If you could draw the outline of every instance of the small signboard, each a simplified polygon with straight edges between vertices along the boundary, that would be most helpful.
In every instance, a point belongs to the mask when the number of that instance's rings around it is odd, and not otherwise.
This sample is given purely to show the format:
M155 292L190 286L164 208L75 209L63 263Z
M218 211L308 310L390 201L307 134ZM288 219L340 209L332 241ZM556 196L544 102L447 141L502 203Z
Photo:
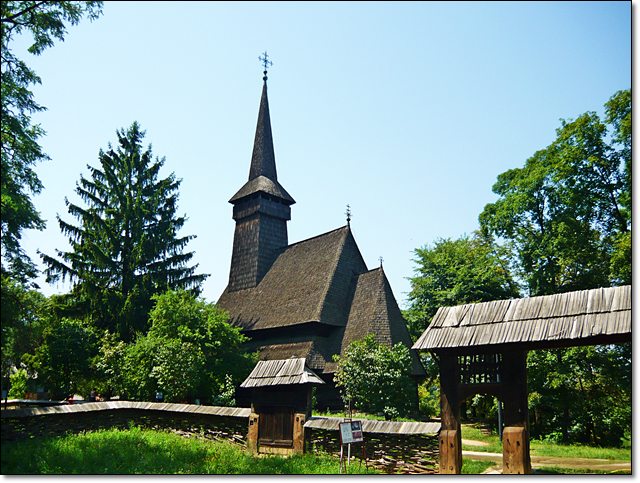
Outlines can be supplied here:
M340 423L340 428L341 444L349 444L354 443L363 442L362 421L347 421Z

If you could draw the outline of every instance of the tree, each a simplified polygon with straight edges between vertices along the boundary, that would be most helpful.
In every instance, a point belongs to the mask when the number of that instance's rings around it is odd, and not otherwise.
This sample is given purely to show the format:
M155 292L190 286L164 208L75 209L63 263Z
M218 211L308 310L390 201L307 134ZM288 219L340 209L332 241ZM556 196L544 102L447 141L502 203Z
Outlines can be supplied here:
M575 347L563 350L531 351L528 356L530 425L532 437L544 438L565 443L577 442L600 446L620 446L625 440L630 441L632 426L631 401L632 395L631 372L631 343L608 346Z
M484 232L503 238L513 250L521 278L525 281L530 295L542 295L619 284L630 283L631 252L630 235L631 213L631 169L630 146L631 99L629 91L619 91L606 104L605 124L595 112L587 112L573 121L563 121L552 144L536 153L527 160L524 167L513 169L499 175L493 190L499 197L497 201L486 206L480 216L480 224Z
M43 335L43 343L35 350L34 354L22 356L27 365L37 377L38 382L48 388L53 399L61 399L77 391L86 392L88 382L91 378L91 360L95 357L97 350L97 338L95 332L83 321L68 318L58 319L53 318L44 330Z
M42 185L32 167L37 163L49 159L37 142L44 133L43 128L32 123L31 114L45 109L35 102L30 87L41 82L37 74L12 52L12 39L26 32L33 34L34 43L28 49L31 54L39 55L57 40L63 41L66 33L66 22L75 25L85 14L92 21L101 14L102 1L66 1L56 2L34 1L2 1L0 5L1 81L1 216L2 271L10 273L24 284L36 275L36 267L20 246L22 232L27 229L43 229L45 225L30 198L42 190Z
M472 237L464 236L456 240L448 239L439 239L433 245L415 249L415 261L416 267L411 281L411 291L409 295L410 307L403 314L408 322L408 328L415 342L426 328L439 307L518 297L519 293L517 285L511 276L507 254L503 248L499 247L489 239L476 233Z
M24 354L32 353L42 341L42 333L45 326L45 317L47 302L46 297L37 291L26 287L13 278L2 273L0 287L3 302L0 306L2 335L1 339L3 387L8 381L8 375L14 368L20 366Z
M604 123L595 112L584 113L573 121L562 121L555 140L526 161L524 167L513 169L499 175L493 190L500 199L486 206L479 217L483 233L500 237L512 252L512 261L531 296L631 283L631 95L629 89L615 93L606 104ZM631 429L630 404L630 344L617 346L579 347L546 351L531 351L528 359L533 435L554 437L565 442L575 441L619 444L622 436Z
M180 182L173 173L167 178L159 179L159 172L165 160L152 157L151 146L144 150L142 144L144 133L135 121L128 130L117 130L118 147L99 152L100 168L89 166L90 178L81 177L75 191L86 204L86 208L66 201L69 213L79 220L79 225L72 225L57 217L61 230L69 239L71 251L57 250L58 259L41 253L48 281L68 278L75 284L72 296L83 313L90 314L98 327L118 332L124 340L132 340L135 332L145 332L153 295L171 289L189 289L197 293L202 282L208 275L194 274L198 265L188 266L194 252L183 251L193 236L178 237L178 232L187 219L176 215Z
M352 342L346 350L343 356L335 355L333 360L338 363L334 379L345 404L362 411L385 415L385 419L392 419L399 416L406 416L414 409L416 385L411 378L411 359L409 350L402 342L390 347L377 342L373 334L369 334L362 339Z
M162 391L167 401L178 402L198 398L203 401L212 401L228 390L229 380L236 386L248 375L255 362L255 355L246 353L242 346L248 339L240 333L240 329L229 324L227 314L216 306L195 297L187 291L170 291L153 297L155 305L150 314L151 327L146 335L140 335L137 340L126 349L125 361L123 369L124 395L137 399L150 399L158 388Z

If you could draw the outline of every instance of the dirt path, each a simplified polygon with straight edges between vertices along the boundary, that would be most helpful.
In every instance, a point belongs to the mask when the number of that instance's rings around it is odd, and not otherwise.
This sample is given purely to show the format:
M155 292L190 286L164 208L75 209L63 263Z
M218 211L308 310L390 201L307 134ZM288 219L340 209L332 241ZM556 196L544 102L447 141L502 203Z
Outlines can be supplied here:
M489 443L480 441L470 440L462 438L461 442L464 445L479 447L484 447L489 446Z
M532 468L549 467L598 470L607 471L613 471L620 470L631 471L631 462L622 460L593 459L587 458L565 458L557 457L537 456L531 455L531 460ZM501 473L501 466L503 457L501 453L490 453L478 451L462 451L463 457L466 457L477 460L492 461L499 464ZM494 467L491 470L499 469Z

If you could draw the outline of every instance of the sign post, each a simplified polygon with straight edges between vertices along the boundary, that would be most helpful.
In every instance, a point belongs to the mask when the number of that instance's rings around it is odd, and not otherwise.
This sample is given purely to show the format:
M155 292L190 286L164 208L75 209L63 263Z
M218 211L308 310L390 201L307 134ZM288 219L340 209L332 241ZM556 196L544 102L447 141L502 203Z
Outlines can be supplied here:
M339 423L341 447L340 454L340 471L341 473L344 465L346 472L346 466L350 465L351 449L351 443L363 443L362 449L363 453L363 458L367 464L364 452L364 441L361 421L356 421L349 419ZM343 457L344 453L344 445L347 444L347 460L348 462L345 466Z

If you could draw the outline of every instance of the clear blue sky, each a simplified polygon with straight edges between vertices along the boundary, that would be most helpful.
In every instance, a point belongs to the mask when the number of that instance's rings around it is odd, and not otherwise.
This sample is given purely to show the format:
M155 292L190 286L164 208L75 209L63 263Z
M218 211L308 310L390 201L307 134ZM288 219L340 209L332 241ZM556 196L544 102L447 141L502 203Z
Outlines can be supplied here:
M198 235L189 245L201 272L212 274L204 285L203 297L215 302L227 284L234 228L231 205L226 202L247 180L262 81L258 55L266 49L274 63L269 73L269 96L279 181L296 200L289 225L290 244L345 225L345 204L351 204L353 232L369 268L377 267L380 255L399 304L404 307L413 269L413 250L441 238L456 238L477 229L477 217L486 204L495 200L491 188L500 172L523 165L527 158L553 140L560 118L574 118L587 110L602 112L602 106L614 92L631 87L631 2L403 2L314 3L114 2L106 1L102 18L69 28L67 39L38 56L22 55L43 80L34 90L37 101L49 110L34 117L48 133L41 143L52 159L36 169L46 189L33 200L47 222L47 231L25 233L24 248L37 261L36 249L51 254L68 246L56 223L56 213L67 221L76 221L67 213L63 198L79 203L73 187L88 165L98 165L97 151L116 141L115 130L139 121L156 156L167 157L163 175L173 172L182 179L179 210L189 218L180 235ZM68 291L69 285L48 286L41 277L39 284L46 294Z

